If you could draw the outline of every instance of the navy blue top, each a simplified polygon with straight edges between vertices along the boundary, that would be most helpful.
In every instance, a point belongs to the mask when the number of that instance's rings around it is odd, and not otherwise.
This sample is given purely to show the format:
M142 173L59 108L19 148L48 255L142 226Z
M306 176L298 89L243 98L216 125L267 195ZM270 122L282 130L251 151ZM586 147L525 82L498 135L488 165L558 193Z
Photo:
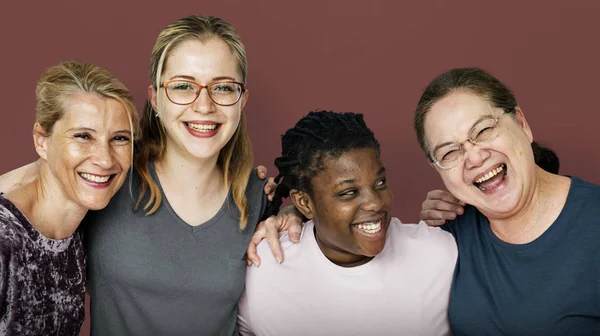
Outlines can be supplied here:
M494 235L485 216L472 206L467 206L463 215L443 227L455 236L459 251L459 255L452 286L449 310L449 318L454 335L600 335L600 187L572 176L572 182L564 208L554 223L538 239L526 244L510 244L502 241Z

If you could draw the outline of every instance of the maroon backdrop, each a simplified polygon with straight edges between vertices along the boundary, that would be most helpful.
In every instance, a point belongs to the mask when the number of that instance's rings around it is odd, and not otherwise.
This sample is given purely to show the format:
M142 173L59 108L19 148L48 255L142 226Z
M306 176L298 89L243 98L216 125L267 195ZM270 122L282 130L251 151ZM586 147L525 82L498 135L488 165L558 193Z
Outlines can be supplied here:
M82 1L45 2L7 1L0 13L0 30L2 38L0 96L2 103L0 123L0 174L36 159L31 136L34 114L34 87L43 69L64 60L78 59L101 65L116 74L132 91L140 111L146 96L150 52L159 31L176 18L192 14L220 16L231 22L241 35L248 52L250 100L246 110L257 163L265 164L272 175L276 173L272 161L279 153L281 134L309 111L315 109L362 112L382 144L383 157L396 198L394 214L405 221L417 221L422 200L429 189L442 187L441 181L425 160L412 131L412 115L421 91L434 76L452 67L479 66L491 71L514 90L538 141L553 148L561 158L561 174L572 174L600 185L600 160L597 147L600 118L597 107L600 49L598 42L600 2L551 0L543 1L352 1L343 0L315 1L154 1L153 2L103 1L89 3Z

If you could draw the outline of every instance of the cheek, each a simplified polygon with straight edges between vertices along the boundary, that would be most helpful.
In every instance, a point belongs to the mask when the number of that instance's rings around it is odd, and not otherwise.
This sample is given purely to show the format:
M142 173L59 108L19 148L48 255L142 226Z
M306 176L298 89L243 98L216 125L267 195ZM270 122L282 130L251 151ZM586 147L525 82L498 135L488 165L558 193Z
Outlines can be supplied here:
M130 167L132 163L132 152L131 145L124 145L122 146L116 146L114 149L114 155L115 159L119 164L120 167L124 170L128 170Z

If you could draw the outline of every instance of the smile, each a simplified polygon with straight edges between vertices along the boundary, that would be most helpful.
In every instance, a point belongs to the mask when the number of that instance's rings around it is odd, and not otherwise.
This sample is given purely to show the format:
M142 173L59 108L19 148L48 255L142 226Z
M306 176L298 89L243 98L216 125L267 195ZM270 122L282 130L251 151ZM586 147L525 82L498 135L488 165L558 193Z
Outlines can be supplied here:
M355 227L367 233L371 233L372 234L377 233L382 230L381 220L381 218L378 222L370 223L356 224Z
M214 131L220 125L218 124L199 124L186 122L185 125L190 128L196 131L201 132L207 132Z
M473 185L474 185L481 190L485 191L490 189L497 185L505 179L507 173L506 170L506 164L503 164L498 167L490 171L486 174L473 181Z
M102 184L106 183L114 176L116 176L114 174L110 175L95 175L87 173L78 173L83 179L89 182Z

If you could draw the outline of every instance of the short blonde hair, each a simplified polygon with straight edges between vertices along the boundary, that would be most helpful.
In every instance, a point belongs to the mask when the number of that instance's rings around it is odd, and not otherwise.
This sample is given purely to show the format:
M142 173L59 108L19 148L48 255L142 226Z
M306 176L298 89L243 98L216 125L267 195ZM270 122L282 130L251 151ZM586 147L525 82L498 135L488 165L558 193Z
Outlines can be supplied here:
M132 135L138 134L138 118L134 101L131 94L124 84L108 71L96 65L77 61L65 61L47 69L42 75L36 87L36 116L35 121L40 124L47 134L51 134L55 124L64 115L66 103L71 99L72 95L78 93L90 93L119 101L125 108L129 116Z

